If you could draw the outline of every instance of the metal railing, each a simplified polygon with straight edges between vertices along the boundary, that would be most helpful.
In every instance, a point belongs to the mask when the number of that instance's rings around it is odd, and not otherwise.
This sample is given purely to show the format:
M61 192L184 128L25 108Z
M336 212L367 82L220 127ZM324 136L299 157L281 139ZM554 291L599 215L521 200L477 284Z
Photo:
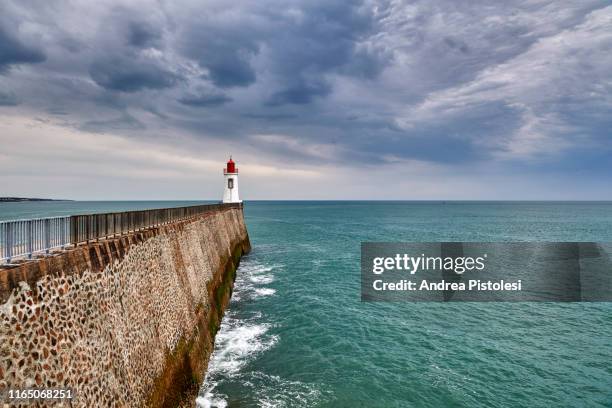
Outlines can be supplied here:
M0 261L5 261L10 262L12 257L26 256L30 257L35 253L44 251L48 253L51 249L60 248L67 244L70 237L70 217L55 217L41 219L23 220L0 222Z
M26 256L31 258L34 254L44 252L49 253L50 250L93 240L111 237L186 219L212 211L233 208L241 208L241 204L212 204L186 207L95 214L75 215L67 217L61 217L0 222L0 263L10 263L12 258Z

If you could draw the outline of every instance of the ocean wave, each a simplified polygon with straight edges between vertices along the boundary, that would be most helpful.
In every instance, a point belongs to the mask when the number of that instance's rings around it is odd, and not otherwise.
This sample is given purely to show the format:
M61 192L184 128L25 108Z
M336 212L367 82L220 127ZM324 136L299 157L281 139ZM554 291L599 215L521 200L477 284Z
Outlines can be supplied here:
M260 371L254 371L240 376L240 384L255 402L257 406L264 408L281 408L298 406L307 408L316 406L329 399L331 395L326 389L319 384L307 383L287 380L280 377L266 374ZM196 406L200 408L227 408L229 396L219 393L215 393L215 387L211 387L204 395L199 396L196 400Z
M256 284L269 284L273 282L274 280L274 276L269 274L264 274L266 275L254 275L249 278L251 282L255 283Z
M244 262L239 268L234 287L234 291L232 297L232 302L236 303L244 300L251 299L273 295L276 291L272 288L262 287L262 285L268 285L274 282L274 271L282 267L281 265L267 265L256 262Z
M241 369L251 361L260 353L274 346L278 340L278 336L266 334L272 325L265 323L253 323L248 320L236 319L230 315L225 317L215 340L215 350L209 363L208 370L204 385L196 402L197 406L203 408L227 408L226 396L216 391L219 384L225 380L239 377Z
M254 263L248 263L245 265L240 265L239 269L242 274L247 275L257 274L270 272L280 267L280 265L261 265L263 264L252 262Z
M276 293L276 290L271 288L256 288L254 291L256 297L263 297L272 295Z
M318 405L326 399L328 393L324 391L320 385L301 382L299 381L290 381L277 376L269 375L259 372L255 372L252 378L262 385L258 387L257 393L259 397L259 403L262 408L279 408L299 406L300 407L310 407Z
M210 360L205 381L196 402L197 406L203 408L224 408L228 407L227 396L217 390L226 381L234 380L244 375L241 370L258 355L274 346L278 341L280 337L268 333L273 324L265 321L265 316L259 311L246 312L240 309L241 303L254 300L261 297L270 296L276 293L275 289L264 286L274 282L274 271L279 265L264 265L260 263L245 261L239 268L229 309L227 311L215 339L215 349Z
M273 346L278 340L278 336L264 336L269 329L270 324L245 324L239 321L235 321L234 327L232 327L220 330L215 339L216 346L219 351L214 357L209 365L209 371L226 375L231 375L236 373L248 362L250 357L259 352Z
M203 396L198 396L196 399L196 407L201 408L227 408L228 405L225 399L222 397L215 396L212 392L208 392Z

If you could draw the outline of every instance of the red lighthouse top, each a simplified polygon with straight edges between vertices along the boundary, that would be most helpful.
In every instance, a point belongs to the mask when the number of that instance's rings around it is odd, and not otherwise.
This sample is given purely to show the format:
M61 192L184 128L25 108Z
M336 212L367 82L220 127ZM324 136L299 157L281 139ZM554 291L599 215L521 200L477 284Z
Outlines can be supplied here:
M238 169L235 167L235 163L230 156L230 158L228 162L225 170L224 173L238 173Z

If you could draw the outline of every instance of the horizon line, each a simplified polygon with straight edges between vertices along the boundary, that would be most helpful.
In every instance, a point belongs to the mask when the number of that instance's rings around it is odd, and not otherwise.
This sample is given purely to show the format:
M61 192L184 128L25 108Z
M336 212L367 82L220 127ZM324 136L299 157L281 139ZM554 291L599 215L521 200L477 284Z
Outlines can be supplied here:
M612 199L548 199L544 198L540 199L280 199L276 198L274 199L247 199L242 202L341 202L612 202ZM64 199L51 199L43 198L29 199L29 202L27 198L23 201L0 201L0 204L5 203L20 203L35 202L39 203L60 202L175 202L179 201L188 202L221 202L221 199Z

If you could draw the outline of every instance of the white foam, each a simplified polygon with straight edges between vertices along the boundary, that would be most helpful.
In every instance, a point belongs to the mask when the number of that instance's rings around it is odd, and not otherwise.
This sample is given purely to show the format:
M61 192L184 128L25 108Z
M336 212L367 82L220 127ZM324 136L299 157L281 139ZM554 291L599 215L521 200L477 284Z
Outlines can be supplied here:
M273 346L278 340L278 336L265 335L271 325L250 323L225 315L230 318L224 320L215 340L215 350L210 361L206 378L204 384L205 393L197 398L197 405L202 408L227 408L227 403L223 396L214 394L217 384L212 378L231 377L237 375L243 367L259 353Z
M263 336L269 329L269 324L247 324L239 322L235 327L229 327L225 330L221 329L217 335L215 340L216 346L215 352L209 366L209 371L217 373L222 373L225 375L231 375L237 373L249 360L251 356L274 345L277 340L277 336Z
M271 288L256 288L254 291L256 296L254 297L263 297L272 295L276 293L276 290Z
M203 408L226 408L228 404L225 395L219 395L215 393L218 383L223 381L223 378L235 378L241 374L240 370L251 361L260 353L274 346L278 340L278 336L268 334L271 325L261 320L264 318L262 312L256 312L244 317L244 312L240 313L241 318L238 318L231 305L222 321L220 329L215 338L215 349L211 357L206 378L200 395L195 402L197 406ZM232 303L246 301L275 294L277 290L264 286L274 282L274 271L279 265L265 265L255 262L243 262L238 270L232 297Z
M275 291L274 289L261 286L270 284L275 281L274 271L283 266L277 265L265 265L255 262L245 262L239 267L232 297L232 301L235 302L273 295Z
M259 284L269 284L273 282L274 280L274 276L269 274L265 274L267 275L254 275L249 278L252 283Z
M246 264L245 270L249 272L269 272L273 270L278 267L278 265L274 265L266 266L260 264L254 263L253 264L247 265Z
M260 407L290 407L297 406L304 407L317 406L321 400L325 398L326 392L322 389L320 385L295 381L285 380L278 376L269 375L259 372L255 372L252 377L258 378L265 385L257 389L256 394L258 394Z
M222 398L215 397L211 392L207 392L204 396L198 396L196 399L196 407L201 408L226 408L228 405L226 401Z

